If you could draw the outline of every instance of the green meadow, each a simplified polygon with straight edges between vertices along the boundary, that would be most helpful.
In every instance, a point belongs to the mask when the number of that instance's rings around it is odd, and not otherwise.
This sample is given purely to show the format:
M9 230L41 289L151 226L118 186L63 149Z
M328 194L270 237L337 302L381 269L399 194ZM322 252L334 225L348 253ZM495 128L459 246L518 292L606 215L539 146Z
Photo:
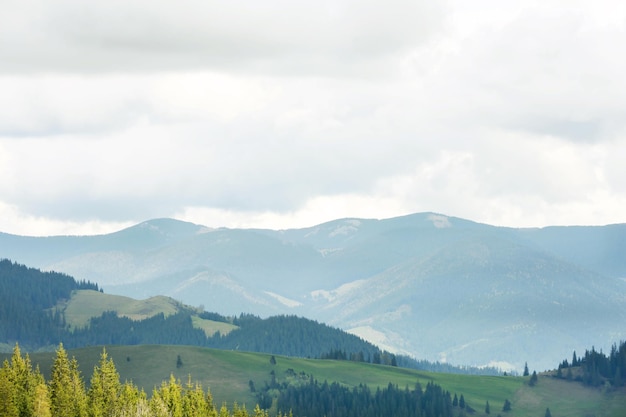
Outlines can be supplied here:
M150 395L152 390L172 374L184 383L190 378L210 390L217 404L238 402L252 408L257 401L250 389L250 380L258 389L270 381L272 370L280 383L290 375L297 374L320 381L338 382L347 386L367 385L373 390L386 387L390 383L403 388L407 386L413 388L418 381L423 387L430 381L440 385L451 393L464 396L466 403L476 410L474 415L483 416L486 402L490 404L491 416L527 417L544 416L546 408L550 408L552 416L609 417L623 417L626 413L626 391L587 388L578 383L559 380L540 374L537 386L531 387L527 384L528 378L505 376L477 376L423 372L415 370L355 362L296 358L276 356L274 366L270 360L272 355L184 346L145 345L141 346L107 346L107 352L114 361L122 381L131 380ZM69 355L77 358L84 380L88 383L103 347L90 347L68 351ZM32 353L31 358L48 379L54 353ZM506 413L501 410L506 398L512 403L512 410ZM182 363L177 365L179 356Z

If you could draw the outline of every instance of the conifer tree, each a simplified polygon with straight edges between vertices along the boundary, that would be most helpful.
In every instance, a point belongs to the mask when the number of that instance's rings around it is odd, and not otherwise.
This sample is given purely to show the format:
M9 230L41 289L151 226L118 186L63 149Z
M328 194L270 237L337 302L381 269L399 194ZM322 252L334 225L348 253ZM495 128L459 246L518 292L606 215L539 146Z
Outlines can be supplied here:
M511 402L507 399L506 398L503 406L502 411L510 411L511 409Z
M6 359L0 369L0 416L13 417L19 417L19 409L16 403L16 391L10 376L10 370L8 361Z
M119 379L119 375L112 360L108 356L106 351L103 347L99 363L94 368L88 393L88 397L89 413L90 417L109 417L114 415L117 406L117 402L121 387Z
M219 416L217 417L230 417L229 411L228 410L226 406L226 404L222 404L221 409L220 407Z
M74 397L74 406L73 408L74 412L73 417L88 417L88 412L87 397L84 383L79 370L79 364L74 356L69 362L70 366L71 387Z
M529 374L529 369L526 361L524 368L523 375L524 376L528 376Z
M169 382L163 381L159 389L153 392L153 399L156 403L155 405L159 413L161 412L162 404L166 408L168 417L183 417L182 396L182 388L179 382L175 378L172 373L170 376Z
M545 417L552 417L551 414L550 409L548 408L546 408Z
M45 382L42 377L41 382L37 384L34 391L33 412L33 417L52 417L51 408L49 395L48 388Z
M43 378L40 373L39 376L33 371L29 356L22 357L18 343L14 348L8 375L12 382L15 394L14 402L18 409L20 417L28 417L32 415L33 411L35 392L35 387Z
M116 411L116 415L123 416L141 416L148 415L149 408L145 392L141 391L131 382L127 381L121 386L117 402Z
M488 414L490 414L490 406L488 401L486 401L485 409L485 413Z
M203 390L199 383L193 384L191 382L191 375L189 377L182 400L183 415L186 417L210 417L217 416L216 410L209 406Z
M87 413L87 401L83 383L78 370L78 365L75 359L69 360L67 354L62 344L60 344L54 361L52 367L50 386L50 401L52 417L86 417Z

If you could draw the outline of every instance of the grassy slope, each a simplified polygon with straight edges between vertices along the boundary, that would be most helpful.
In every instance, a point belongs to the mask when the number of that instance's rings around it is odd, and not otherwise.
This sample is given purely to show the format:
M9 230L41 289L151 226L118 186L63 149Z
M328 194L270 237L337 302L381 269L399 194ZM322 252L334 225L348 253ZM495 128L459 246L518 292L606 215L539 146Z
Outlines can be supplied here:
M121 316L125 316L134 320L141 320L162 313L167 316L179 311L184 307L181 303L171 298L163 296L152 297L145 300L136 300L128 297L106 294L91 290L79 290L74 292L70 300L56 307L64 311L67 324L72 328L83 327L87 325L91 317L99 316L106 311L115 311ZM195 327L203 329L208 336L212 335L219 330L221 334L226 334L237 327L231 324L202 319L198 317L193 317L193 323Z
M304 372L318 380L336 381L352 386L364 383L373 388L387 386L390 381L402 388L406 386L413 387L418 380L424 387L431 380L453 393L463 394L467 402L478 412L474 414L482 417L486 400L491 404L491 416L527 417L544 415L546 407L550 408L553 416L595 416L618 417L626 414L626 392L603 393L599 390L583 388L580 384L556 380L548 377L540 377L538 385L533 388L526 386L524 378L475 376L432 373L360 363L278 357L276 366L270 365L270 355L180 346L111 346L106 349L114 361L123 381L130 379L150 393L153 387L169 377L170 373L185 382L190 374L194 381L200 381L204 387L209 387L217 403L238 401L251 407L256 402L249 390L248 380L254 381L256 387L262 387L270 378L270 373L273 369L280 381L284 378L286 369L292 368L296 373ZM69 353L77 358L86 381L90 378L101 351L101 346L75 350ZM49 372L53 354L31 354L32 362L39 363L44 374ZM511 400L513 409L510 413L502 413L501 409L505 398ZM184 365L177 370L176 361L179 354Z

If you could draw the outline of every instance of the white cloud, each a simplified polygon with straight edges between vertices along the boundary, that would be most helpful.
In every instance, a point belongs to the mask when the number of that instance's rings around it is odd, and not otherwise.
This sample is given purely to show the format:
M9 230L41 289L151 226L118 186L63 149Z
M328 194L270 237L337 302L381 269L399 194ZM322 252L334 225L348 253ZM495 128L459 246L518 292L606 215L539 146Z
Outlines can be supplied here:
M0 104L0 202L8 219L0 230L29 233L36 229L59 232L110 229L152 217L175 216L211 226L277 227L305 226L340 217L389 217L416 211L433 211L495 224L528 226L574 223L597 224L623 221L626 182L622 166L626 153L626 90L621 87L626 61L623 53L626 6L612 1L513 1L371 2L205 2L186 0L173 6L165 1L86 3L72 0L55 1L3 2L0 18Z

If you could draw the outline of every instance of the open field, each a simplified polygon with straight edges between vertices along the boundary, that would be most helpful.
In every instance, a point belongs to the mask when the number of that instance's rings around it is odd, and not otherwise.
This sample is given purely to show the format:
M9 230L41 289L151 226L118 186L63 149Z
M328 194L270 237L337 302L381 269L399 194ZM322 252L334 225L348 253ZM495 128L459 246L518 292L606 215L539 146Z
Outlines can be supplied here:
M65 312L65 316L67 323L72 328L83 327L87 325L90 318L99 316L106 311L116 311L119 316L125 316L133 320L141 320L163 312L166 315L174 314L179 311L181 304L170 298L162 296L151 297L145 300L136 300L128 297L106 294L91 290L77 290L72 295L71 299L63 304L56 306Z
M303 373L320 381L335 381L351 386L366 384L371 388L386 387L390 382L402 388L406 386L413 387L417 381L424 386L430 381L437 383L453 394L464 395L466 402L476 410L475 416L483 416L486 401L490 402L491 416L528 417L537 416L542 417L549 406L553 417L569 416L623 417L626 413L626 391L607 391L585 388L580 384L541 376L536 387L528 387L525 378L459 375L424 372L400 368L344 361L316 360L276 356L276 364L272 365L268 354L249 353L184 346L108 346L107 351L115 363L122 380L131 380L150 394L153 388L173 374L185 383L189 376L211 390L217 404L237 402L251 407L257 402L249 388L249 381L253 381L255 386L260 388L271 378L270 371L274 371L279 381L285 379L289 368L297 374ZM75 356L79 363L84 379L88 382L103 347L91 347L69 351L70 356ZM54 353L31 353L31 360L48 376ZM501 411L505 398L512 402L512 410L506 414ZM182 367L177 368L176 364L179 354L183 363Z
M116 311L119 316L124 316L134 320L141 320L162 313L166 316L177 313L186 306L170 297L157 296L142 300L137 300L123 296L106 294L91 290L77 290L72 295L71 299L55 307L64 311L67 324L73 329L86 326L90 318L99 316L105 311ZM202 329L209 337L218 331L224 336L237 327L231 324L202 319L194 315L192 318L194 327Z

